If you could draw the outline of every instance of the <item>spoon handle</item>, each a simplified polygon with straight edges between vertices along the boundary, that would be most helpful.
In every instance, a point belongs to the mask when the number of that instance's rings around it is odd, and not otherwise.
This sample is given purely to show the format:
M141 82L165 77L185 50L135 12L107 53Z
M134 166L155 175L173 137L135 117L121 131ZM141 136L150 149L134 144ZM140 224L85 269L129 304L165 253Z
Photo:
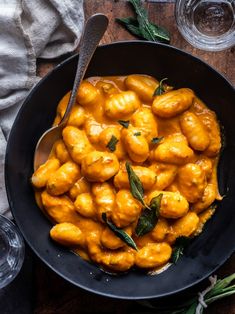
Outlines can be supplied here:
M81 40L80 45L79 56L76 73L72 91L67 108L63 117L60 124L64 124L67 120L74 104L76 98L77 90L83 79L88 66L93 55L101 39L107 28L108 24L108 19L105 15L97 13L93 15L87 20Z

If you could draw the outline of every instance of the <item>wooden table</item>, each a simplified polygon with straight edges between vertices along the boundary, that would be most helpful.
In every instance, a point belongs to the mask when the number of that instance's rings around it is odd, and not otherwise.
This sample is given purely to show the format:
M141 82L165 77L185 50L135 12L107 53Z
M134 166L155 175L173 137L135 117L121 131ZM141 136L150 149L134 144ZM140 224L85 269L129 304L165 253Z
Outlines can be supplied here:
M34 284L36 292L34 306L34 312L37 314L55 314L106 313L125 314L145 312L136 302L115 300L94 295L77 288L66 282L50 270L37 259L35 257L35 277ZM181 48L204 60L222 73L235 85L235 48L229 49L222 52L207 52L199 50L189 45L178 32L174 17L174 3L154 3L150 1L145 1L151 20L167 28L170 32L172 36L171 45ZM131 35L118 24L115 21L115 17L126 17L134 14L130 6L125 0L84 0L84 7L86 16L99 12L104 13L109 17L110 23L109 28L104 37L101 43L108 43L121 40L134 39ZM207 314L235 314L235 296L217 302L211 305L205 312ZM218 271L217 274L222 277L235 272L235 254ZM38 68L38 74L43 77L54 65L58 63L58 60L53 60L49 62L39 61ZM155 313L162 314L156 311Z

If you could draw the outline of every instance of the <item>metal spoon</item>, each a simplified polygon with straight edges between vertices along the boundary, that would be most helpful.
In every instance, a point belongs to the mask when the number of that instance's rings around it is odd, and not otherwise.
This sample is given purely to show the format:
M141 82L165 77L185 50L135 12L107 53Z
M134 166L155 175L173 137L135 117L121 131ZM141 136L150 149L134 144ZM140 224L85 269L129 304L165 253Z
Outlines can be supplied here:
M53 127L46 131L40 138L36 146L34 156L34 171L41 165L46 162L51 151L52 147L56 140L61 139L62 131L67 121L76 99L77 90L83 79L88 66L93 55L101 39L107 28L108 24L108 19L105 15L101 14L94 14L87 20L80 43L80 51L75 78L71 94L67 108L63 117L59 125Z

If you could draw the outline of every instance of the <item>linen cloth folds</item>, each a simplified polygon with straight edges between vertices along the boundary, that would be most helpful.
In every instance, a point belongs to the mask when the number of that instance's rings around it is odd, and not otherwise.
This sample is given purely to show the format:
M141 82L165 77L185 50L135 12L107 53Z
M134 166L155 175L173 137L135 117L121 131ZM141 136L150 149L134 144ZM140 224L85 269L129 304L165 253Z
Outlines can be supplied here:
M15 117L21 105L22 101L26 96L29 91L40 79L36 74L36 60L38 57L45 58L54 58L73 51L77 48L84 21L83 4L83 0L0 0L0 213L10 217L10 213L6 196L4 181L4 158L6 146L6 141Z

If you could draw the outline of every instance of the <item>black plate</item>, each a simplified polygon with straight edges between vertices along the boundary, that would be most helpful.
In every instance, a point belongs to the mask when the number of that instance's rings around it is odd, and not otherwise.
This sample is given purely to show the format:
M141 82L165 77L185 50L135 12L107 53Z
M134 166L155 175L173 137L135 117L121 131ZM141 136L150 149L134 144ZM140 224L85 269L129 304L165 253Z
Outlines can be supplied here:
M77 56L73 56L55 68L52 72L39 82L26 99L14 123L8 142L6 157L5 177L9 203L15 219L25 239L33 250L49 267L71 283L90 291L107 296L130 299L150 298L166 296L183 290L199 282L218 268L234 252L235 242L235 217L234 213L235 195L235 98L234 89L223 76L202 61L184 52L169 46L149 42L131 41L116 43L99 47L94 56L87 72L87 76L120 75L135 73L142 73L151 75L157 78L169 78L168 83L176 87L188 87L193 89L218 116L226 131L227 145L222 155L219 168L219 180L221 192L227 195L220 204L213 218L207 223L203 233L192 242L185 255L178 263L157 276L150 276L138 271L131 271L127 274L116 276L109 275L100 270L97 266L84 261L79 257L51 241L49 237L50 223L37 207L30 181L33 170L33 157L35 145L43 132L49 128L55 115L56 106L64 94L71 89L77 60Z

